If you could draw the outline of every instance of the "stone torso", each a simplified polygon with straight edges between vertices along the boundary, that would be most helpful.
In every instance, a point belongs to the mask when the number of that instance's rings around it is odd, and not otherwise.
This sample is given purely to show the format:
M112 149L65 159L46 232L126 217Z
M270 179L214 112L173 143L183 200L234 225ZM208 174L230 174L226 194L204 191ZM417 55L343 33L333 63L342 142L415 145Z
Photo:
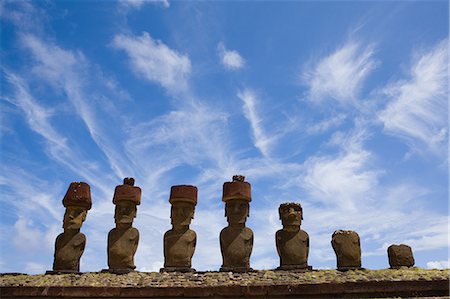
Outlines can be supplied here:
M128 269L132 270L136 268L134 264L134 255L137 249L138 244L139 240L139 231L135 228L131 227L126 229L121 229L115 228L110 231L108 237L108 265L110 269Z
M164 238L164 250L165 262L164 267L182 267L191 268L191 260L195 250L196 242L196 233L192 230L189 229L184 232L179 232L172 229L165 233Z
M223 263L222 267L238 267L249 268L249 264L250 256L252 251L253 243L253 233L251 229L246 227L241 228L227 227L221 231L220 236L220 242L223 259Z
M283 230L279 230L276 234L276 244L278 253L280 257L281 266L288 265L300 265L307 267L307 262L309 250L309 236L305 231L301 230L292 232Z
M78 272L80 267L79 266L79 262L84 250L86 242L86 236L82 233L79 232L75 234L70 234L64 233L60 234L56 239L55 246L55 250L53 270L56 271L60 270L65 271L73 271Z
M332 245L337 257L337 264L338 268L345 267L352 267L356 268L361 267L361 253L359 236L355 233L345 233L341 234L337 234L332 237Z

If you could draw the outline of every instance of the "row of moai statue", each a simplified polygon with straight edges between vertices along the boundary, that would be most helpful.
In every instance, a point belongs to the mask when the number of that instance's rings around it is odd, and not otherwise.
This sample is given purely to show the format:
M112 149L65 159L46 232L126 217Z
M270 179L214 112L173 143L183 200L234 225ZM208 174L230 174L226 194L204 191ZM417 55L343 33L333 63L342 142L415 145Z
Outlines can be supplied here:
M222 199L225 204L225 214L228 224L220 233L220 245L223 261L220 271L243 272L251 271L250 258L253 247L253 231L246 226L251 200L251 185L246 181L244 176L236 175L231 182L224 182ZM198 192L197 187L188 185L171 186L169 201L171 205L171 220L172 228L164 234L164 265L161 272L194 272L191 262L196 246L196 232L188 228L194 215ZM107 250L109 268L102 271L116 273L127 273L135 270L134 257L139 243L139 231L131 225L137 213L137 206L141 201L141 189L134 185L134 178L125 178L122 185L116 186L113 198L115 209L114 215L116 227L109 232ZM61 273L79 273L79 262L85 248L86 238L80 229L92 204L89 184L81 182L73 182L69 187L62 201L66 210L63 223L64 232L56 238L53 271L47 271L48 274ZM281 261L278 270L311 270L312 267L308 265L309 235L300 228L303 217L303 211L300 203L282 203L278 209L283 228L277 231L275 237L277 251ZM361 269L361 258L360 239L357 233L353 231L338 230L333 233L331 243L336 255L338 270ZM390 268L412 267L414 263L411 247L403 245L391 245L388 249Z

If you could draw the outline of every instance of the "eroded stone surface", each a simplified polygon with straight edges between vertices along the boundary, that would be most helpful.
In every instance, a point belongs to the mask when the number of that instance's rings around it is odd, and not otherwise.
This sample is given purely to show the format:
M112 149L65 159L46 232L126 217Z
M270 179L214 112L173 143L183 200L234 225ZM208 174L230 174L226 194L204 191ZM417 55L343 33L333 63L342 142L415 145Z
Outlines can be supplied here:
M338 270L358 269L361 268L361 257L360 240L359 236L355 231L347 230L338 230L333 233L331 242L337 258L337 266Z
M197 196L198 192L197 187L188 185L180 185L176 186L172 186L169 201L171 204L171 220L172 228L164 234L164 268L161 269L162 272L171 272L175 271L182 272L191 272L196 271L191 266L192 262L192 258L195 251L196 243L196 232L188 228L191 222L194 217L195 207L197 203Z
M54 272L68 273L80 271L80 259L84 251L86 242L86 238L84 234L80 232L81 227L87 216L87 210L91 208L92 204L90 191L90 187L87 183L81 182L72 182L69 187L64 197L62 202L66 210L64 215L63 224L64 232L57 236L55 243L55 248L53 268Z
M220 243L223 262L220 271L229 271L238 272L253 271L250 267L250 257L253 246L253 231L249 228L245 226L246 220L249 215L249 203L251 200L251 185L245 181L245 176L234 176L233 181L224 183L223 188L223 195L222 199L225 203L225 214L229 225L223 229L220 234Z
M388 253L389 263L391 267L392 268L409 267L413 267L415 262L414 259L412 250L410 246L403 244L399 244L401 245L392 245L388 247L387 251Z
M108 235L108 266L110 272L121 273L125 273L134 270L136 267L134 263L134 256L137 250L139 239L139 231L135 228L132 225L137 213L137 205L139 205L141 200L141 189L134 186L134 178L125 178L122 185L116 186L113 201L116 206L114 215L116 227L111 230Z
M277 231L275 235L277 251L280 258L280 266L278 269L283 270L306 269L310 269L307 262L309 251L309 237L307 233L300 229L302 218L303 220L303 211L301 205L298 203L285 203L280 205L279 212L280 220L282 221L283 229Z

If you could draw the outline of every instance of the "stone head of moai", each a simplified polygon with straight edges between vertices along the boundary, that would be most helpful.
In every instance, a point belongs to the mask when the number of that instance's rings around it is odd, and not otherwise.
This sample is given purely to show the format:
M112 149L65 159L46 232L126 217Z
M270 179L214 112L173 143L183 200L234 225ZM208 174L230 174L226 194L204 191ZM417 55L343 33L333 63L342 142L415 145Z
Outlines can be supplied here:
M245 182L245 177L241 175L235 175L232 182L225 182L223 186L223 195L222 199L225 203L225 215L230 226L231 225L240 225L245 224L247 217L249 217L249 213L251 197L251 185L247 182Z
M197 203L197 199L198 191L197 187L189 185L180 185L176 186L172 186L169 201L171 205L171 222L174 227L185 227L190 225L191 221L194 217L195 207Z
M284 203L279 206L279 215L280 219L282 222L283 228L287 230L299 230L303 217L303 211L301 205L298 203L291 202L289 203Z
M114 214L115 222L117 227L127 227L132 225L133 221L136 216L137 212L137 205L140 205L141 199L141 188L134 186L134 178L125 178L122 185L116 186L113 198L113 202L115 205L115 216Z
M90 191L90 187L87 183L81 182L72 182L69 187L62 201L63 205L66 209L64 216L63 222L63 226L64 230L79 230L86 218L88 209L91 209L92 204Z
M337 266L338 270L359 269L361 268L361 255L360 240L359 236L355 231L347 230L338 230L333 233L331 242L337 258Z
M413 267L415 262L414 259L412 249L410 246L403 244L399 244L401 245L393 245L389 246L387 250L388 254L389 262L391 268L393 269L397 269L403 267Z

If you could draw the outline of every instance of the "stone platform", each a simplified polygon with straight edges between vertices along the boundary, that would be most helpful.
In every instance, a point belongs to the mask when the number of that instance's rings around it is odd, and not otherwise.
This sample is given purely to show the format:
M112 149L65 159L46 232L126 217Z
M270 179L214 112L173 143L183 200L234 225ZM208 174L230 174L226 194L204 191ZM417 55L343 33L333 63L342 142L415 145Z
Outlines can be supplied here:
M141 298L172 298L176 297L201 298L247 297L260 298L275 298L294 297L298 298L349 297L357 298L364 297L444 297L449 295L450 270L400 269L398 270L361 270L342 272L334 270L317 270L304 272L282 271L256 271L248 273L215 272L175 273L134 272L120 275L108 273L94 273L47 275L1 274L0 279L0 298L16 297L25 298Z

